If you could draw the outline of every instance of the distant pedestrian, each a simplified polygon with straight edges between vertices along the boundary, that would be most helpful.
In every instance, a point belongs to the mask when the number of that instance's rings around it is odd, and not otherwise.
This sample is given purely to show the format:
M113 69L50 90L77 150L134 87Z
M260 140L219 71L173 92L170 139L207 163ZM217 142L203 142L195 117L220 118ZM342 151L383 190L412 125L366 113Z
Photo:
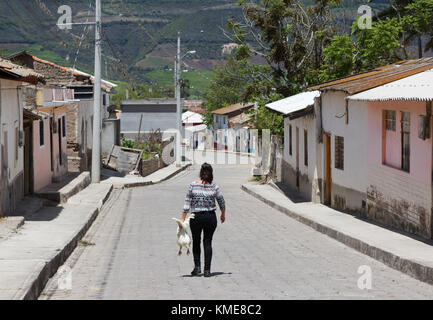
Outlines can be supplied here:
M221 211L221 223L225 223L225 201L219 186L213 183L213 169L210 164L204 163L201 168L200 173L200 180L193 182L189 185L188 191L186 196L182 221L185 221L187 215L190 211L195 217L189 221L193 240L193 254L195 267L190 275L197 276L201 274L201 236L203 231L204 256L205 260L204 269L204 277L211 277L212 247L212 239L217 226L216 209L216 203L217 201Z

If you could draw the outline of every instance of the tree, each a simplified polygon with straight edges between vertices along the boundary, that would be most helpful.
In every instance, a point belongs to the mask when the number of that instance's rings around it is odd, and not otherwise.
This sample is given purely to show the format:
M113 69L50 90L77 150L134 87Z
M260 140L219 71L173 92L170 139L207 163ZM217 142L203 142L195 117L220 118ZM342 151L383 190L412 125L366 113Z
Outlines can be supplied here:
M191 94L190 93L191 86L190 81L189 79L181 79L180 88L181 86L181 97L188 99L189 98Z
M402 18L402 23L405 31L418 35L419 39L420 39L422 35L428 35L429 39L424 48L424 51L433 50L433 0L417 0L405 7L406 12L407 10L407 15ZM421 43L419 40L419 57L422 57L422 52Z
M320 72L319 77L320 81L325 82L337 78L341 78L353 72L354 63L355 45L349 35L346 34L341 36L334 36L331 42L324 50L324 65Z
M318 81L318 79L310 76L316 74L312 71L320 69L324 48L331 39L334 32L332 25L333 17L330 9L332 5L338 4L339 0L315 0L313 6L305 6L301 1L291 0L266 0L254 1L240 0L243 13L243 22L229 20L227 36L233 41L241 45L244 55L256 55L265 59L272 72L272 84L277 93L287 96L297 93L306 87Z
M269 129L272 135L277 135L282 138L284 137L284 119L282 115L276 113L271 111L267 108L265 106L268 101L263 99L258 99L257 103L259 108L255 109L251 109L245 113L253 115L250 123L254 128L259 130L260 135L263 129ZM275 96L273 100L281 99L281 96Z
M373 22L372 29L359 29L356 23L352 27L352 34L356 39L355 70L356 72L365 71L394 62L400 59L395 51L400 47L400 38L403 30L400 24L396 18L387 18L377 22Z
M225 64L216 68L214 76L205 95L206 105L206 109L207 111L204 118L204 123L208 126L213 126L213 120L212 111L233 104L241 102L243 99L244 94L247 89L250 79L245 61L237 61L234 57L230 57Z
M319 79L323 82L346 76L351 74L358 73L370 70L380 66L395 62L400 59L396 52L401 46L400 38L403 31L402 27L396 18L387 18L377 22L373 22L371 29L359 29L356 21L353 25L351 35L335 36L330 43L324 50L324 62L319 75Z

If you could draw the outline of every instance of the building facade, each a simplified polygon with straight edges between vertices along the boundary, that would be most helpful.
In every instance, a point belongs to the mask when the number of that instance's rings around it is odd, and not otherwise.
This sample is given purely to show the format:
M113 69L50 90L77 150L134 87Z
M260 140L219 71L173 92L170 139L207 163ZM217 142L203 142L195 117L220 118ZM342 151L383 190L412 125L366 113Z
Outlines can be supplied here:
M433 98L433 59L426 59L405 61L355 76L327 83L311 88L310 92L317 91L320 95L314 98L314 109L311 109L312 101L304 105L300 104L295 96L287 98L285 118L285 141L282 179L294 190L298 191L308 200L323 203L344 212L354 213L393 227L428 238L432 237L432 188L433 164L432 155L431 102ZM271 104L267 108L284 114Z
M121 102L121 116L120 127L121 137L132 140L142 139L146 139L151 133L159 130L161 133L174 134L178 128L177 123L177 104L175 99L157 98L153 99L133 100L125 100Z
M43 81L43 77L39 74L33 71L14 64L7 60L0 58L0 89L1 93L0 98L0 170L0 216L5 216L11 214L15 209L17 204L24 196L24 149L25 141L23 117L24 101L21 87L25 83L29 83L36 84Z
M93 138L93 111L94 107L93 88L94 77L82 71L58 65L52 62L41 59L25 51L23 51L9 57L13 62L30 68L43 75L44 75L47 87L44 93L46 101L52 95L55 102L59 97L55 95L61 95L63 91L54 89L69 89L73 94L73 103L68 103L66 107L66 132L68 168L69 171L87 171L91 169L91 161ZM105 120L108 116L107 109L110 103L110 95L116 85L108 81L102 80L101 107L101 118ZM50 92L48 89L55 90Z

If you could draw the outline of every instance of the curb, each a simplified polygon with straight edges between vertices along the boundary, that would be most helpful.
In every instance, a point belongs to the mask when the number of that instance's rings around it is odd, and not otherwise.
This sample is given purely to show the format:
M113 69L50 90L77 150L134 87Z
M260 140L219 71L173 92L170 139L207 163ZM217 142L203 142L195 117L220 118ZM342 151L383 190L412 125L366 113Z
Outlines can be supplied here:
M188 163L190 164L187 164L165 178L161 180L156 182L152 182L152 184L160 183L168 180L172 178L192 166L192 163Z
M121 188L121 189L130 188L141 187L153 185L166 181L172 178L180 173L184 171L191 166L193 165L190 163L180 168L168 176L161 180L157 181L149 181L143 182L131 183L123 184Z
M340 242L349 247L374 259L394 269L404 273L416 279L429 284L433 284L433 268L428 266L423 265L417 262L399 257L391 252L384 250L376 246L373 246L365 242L324 225L307 218L293 211L279 205L274 202L267 199L250 189L246 186L242 184L241 188L242 190L273 208L306 225Z
M79 231L68 240L65 245L50 261L46 262L44 267L40 270L36 276L30 275L24 287L27 288L16 294L13 300L37 300L49 279L55 274L60 266L62 266L77 246L78 242L82 239L98 216L103 205L109 198L113 190L113 186L112 185L105 197L101 201L99 205L94 209L89 218L84 224Z
M68 240L66 244L50 261L46 262L40 271L37 271L36 275L33 274L29 275L25 285L23 290L15 295L14 300L37 300L50 278L54 276L60 266L62 266L76 248L79 242L85 235L98 216L103 206L110 196L114 188L113 184L103 199L101 199L97 206L91 214L88 220L84 224L79 231ZM191 166L193 164L188 164L177 170L173 173L158 182L133 183L124 185L123 188L129 188L150 185L168 180Z

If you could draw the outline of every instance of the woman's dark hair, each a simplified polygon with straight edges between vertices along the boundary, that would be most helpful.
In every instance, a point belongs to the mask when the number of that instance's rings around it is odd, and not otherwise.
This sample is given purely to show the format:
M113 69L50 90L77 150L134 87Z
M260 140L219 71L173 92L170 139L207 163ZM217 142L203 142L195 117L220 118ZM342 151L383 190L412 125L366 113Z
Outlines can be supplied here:
M211 165L207 163L204 163L201 168L200 175L200 179L206 182L211 184L213 181L213 169Z

